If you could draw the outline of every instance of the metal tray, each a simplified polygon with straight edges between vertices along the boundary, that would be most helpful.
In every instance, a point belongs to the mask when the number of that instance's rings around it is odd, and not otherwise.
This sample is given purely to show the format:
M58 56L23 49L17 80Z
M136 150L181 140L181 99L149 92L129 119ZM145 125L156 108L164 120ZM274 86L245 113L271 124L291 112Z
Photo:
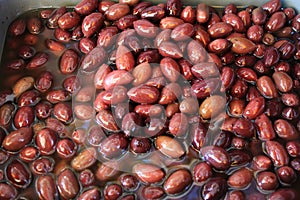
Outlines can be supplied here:
M1 60L4 43L7 30L10 23L19 15L27 11L39 8L49 8L54 7L52 8L63 6L67 6L71 7L77 4L81 0L0 0L0 21L1 25L0 36L0 60ZM233 3L239 6L256 5L261 5L269 0L249 0L245 1L237 0L206 0L206 4L218 7L222 7L229 3ZM300 5L298 0L282 0L283 5L295 8L300 13ZM182 0L184 5L194 5L194 6L203 1L197 0ZM146 0L156 3L160 2L164 2L167 0Z
M18 16L28 11L41 8L54 8L63 6L72 7L82 0L0 0L0 21L1 25L0 36L0 62L2 58L3 47L5 43L5 39L8 27L11 22ZM199 0L182 0L184 5L190 5L195 6L199 3L204 2L209 5L216 7L222 8L229 3L233 3L238 6L242 7L250 5L261 5L270 0L248 0L244 1L238 0L205 0L207 1ZM300 13L300 5L299 0L282 0L283 6L286 7L292 7ZM166 0L146 0L155 3L162 2L166 2Z

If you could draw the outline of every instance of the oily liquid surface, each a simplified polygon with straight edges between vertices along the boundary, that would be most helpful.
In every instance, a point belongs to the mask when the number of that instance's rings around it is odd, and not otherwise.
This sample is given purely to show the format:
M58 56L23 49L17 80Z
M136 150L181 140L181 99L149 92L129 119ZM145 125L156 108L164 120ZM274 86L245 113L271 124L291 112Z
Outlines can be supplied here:
M26 69L15 71L6 69L4 64L8 61L18 57L16 50L19 47L23 45L23 39L26 34L24 34L16 39L9 38L9 35L6 40L1 63L0 84L0 89L9 89L15 81L24 76L30 76L37 78L41 72L46 70L51 72L54 78L53 83L56 85L53 85L52 89L61 88L62 82L66 76L61 74L58 65L60 56L64 52L54 52L47 49L45 45L45 39L54 39L53 33L54 29L48 29L46 25L44 29L38 36L38 41L34 46L37 52L42 51L49 54L49 60L44 66L34 70L26 70ZM193 167L199 160L199 156L197 152L190 148L189 148L186 155L181 160L172 163L168 166L169 170L166 169L166 178L175 169L181 166L188 167L191 172ZM169 197L165 197L165 199L185 199L194 200L201 199L201 194L200 196L202 186L194 184L182 195L175 198ZM25 189L19 189L19 197L30 199L39 199L35 187L35 182L37 176L33 175L30 186ZM53 173L56 177L65 166L70 167L70 160L61 159L55 154L50 156L55 160ZM139 159L148 160L153 159L156 155L164 160L168 160L158 152L150 158L146 156L138 157L136 161L128 160L124 159L123 164L129 166L127 167L134 165ZM244 191L247 196L257 190L254 178L251 185ZM18 153L14 154L11 154L9 160L0 166L0 168L4 173L7 164L18 157ZM26 19L33 16L39 16L40 10L36 10L23 14L21 17ZM71 41L66 44L66 49L71 48L80 52L77 42L71 40ZM236 169L242 166L235 167L237 168L231 167L230 170L226 174L222 173L215 173L216 176L226 176ZM95 185L103 190L106 184L105 182L96 181ZM132 193L136 193L137 199L142 199L141 194L142 186L136 191ZM75 122L69 125L70 132L75 128ZM300 184L299 177L297 182L293 184L296 190ZM91 170L95 172L98 166L92 166ZM133 157L130 152L127 152L124 158L127 156ZM117 180L107 182L110 183L117 182ZM82 149L79 145L78 152ZM89 125L81 124L85 127ZM186 147L190 143L186 142ZM127 194L124 190L122 194ZM39 121L37 118L35 123ZM5 176L1 182L5 180ZM77 72L71 75L76 75ZM76 174L78 178L79 173ZM221 12L220 8L217 9ZM80 79L84 81L84 78ZM151 150L154 150L153 146ZM250 164L246 165L250 167ZM300 176L298 172L297 176ZM12 128L8 131L12 130Z

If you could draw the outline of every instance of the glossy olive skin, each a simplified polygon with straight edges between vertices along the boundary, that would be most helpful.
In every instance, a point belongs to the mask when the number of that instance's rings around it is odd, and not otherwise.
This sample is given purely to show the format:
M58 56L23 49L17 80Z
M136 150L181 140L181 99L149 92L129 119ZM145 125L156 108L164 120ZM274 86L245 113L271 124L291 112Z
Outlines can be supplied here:
M142 193L142 197L148 200L152 199L159 198L163 197L165 194L164 190L163 189L163 188L156 186L149 186L144 188L143 187Z
M203 199L218 199L225 195L227 188L227 184L225 179L221 178L212 178L203 186L202 190L201 195Z
M221 170L225 170L229 168L230 165L229 160L229 156L228 154L223 148L215 146L209 146L205 147L200 150L205 160L211 164L211 165L217 169Z
M12 199L16 198L17 194L17 193L16 189L9 185L5 183L1 183L0 187L1 195L0 197L4 199Z
M104 193L105 199L118 199L122 194L122 189L120 185L116 184L110 184L112 185L108 185L104 190Z
M184 169L179 169L181 170L176 171L167 178L164 184L164 190L165 190L167 194L176 194L181 192L188 187L192 183L192 179L191 175L188 171Z
M275 174L271 172L269 172L265 171L267 172L262 172L257 175L257 184L260 189L267 190L273 190L278 186L278 182L277 178ZM269 181L266 181L267 180Z
M238 188L236 189L243 188L244 188L248 186L252 180L253 176L251 171L249 169L245 168L242 168L236 171L229 177L228 181L228 185L232 187L233 188Z
M159 182L164 178L165 174L165 172L157 166L150 164L145 164L139 163L141 164L137 164L133 167L133 171L141 181L142 181L149 184L150 183L154 183Z
M195 182L199 183L204 182L210 178L211 176L212 178L213 172L211 168L207 163L203 162L202 162L196 165L195 166L193 170L193 178Z
M9 164L6 170L6 175L7 177L9 182L16 187L21 188L27 188L30 183L32 180L32 175L31 173L23 163L17 160L15 160Z
M38 148L42 156L43 155L50 155L54 153L57 141L57 135L53 130L46 128L41 130L37 133L37 134L35 138L36 141L35 141Z
M33 132L31 128L24 127L14 131L10 132L4 139L2 143L2 144L4 148L5 149L9 151L18 151L20 150L27 144L32 140L33 136Z
M73 198L78 194L79 190L79 184L77 179L73 172L69 169L64 169L66 170L62 171L58 177L57 182L58 188L60 195L64 198Z
M119 134L117 133L110 136L103 140L99 148L99 152L105 157L110 158L117 157L122 155L126 149L128 145L128 141L123 134Z

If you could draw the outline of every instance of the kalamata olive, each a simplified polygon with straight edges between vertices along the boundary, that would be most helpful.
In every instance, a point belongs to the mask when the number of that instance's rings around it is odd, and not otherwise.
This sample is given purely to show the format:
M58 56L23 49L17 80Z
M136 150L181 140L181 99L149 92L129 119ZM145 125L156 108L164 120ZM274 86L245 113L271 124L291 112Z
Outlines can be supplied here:
M164 190L162 190L164 189L158 186L148 186L143 188L142 193L143 198L145 198L147 200L160 198L164 196L165 194Z
M105 181L114 180L117 176L119 173L118 168L119 170L119 164L117 162L113 161L107 161L109 162L105 162L98 166L97 171L96 169L95 175L97 179L97 180L101 181Z
M57 141L57 134L52 130L48 128L44 128L37 133L35 137L35 142L38 148L41 155L49 155L54 154Z
M67 199L74 198L79 192L79 187L80 187L77 179L75 175L70 169L66 168L58 175L57 180L56 180L59 192L59 193L62 197Z
M284 139L289 140L293 140L298 138L299 137L297 131L295 127L287 121L282 119L279 119L274 122L274 129L278 136Z
M13 113L15 109L15 106L13 104L9 103L5 104L0 107L0 125L4 127L8 127L11 123L13 118Z
M150 151L151 147L151 140L150 140L147 138L133 138L130 143L130 147L131 151L138 154L141 153L146 153Z
M52 158L46 157L41 157L35 160L31 163L31 170L34 174L39 175L46 174L52 172L54 168L54 160Z
M42 119L46 119L47 118L51 115L52 109L52 104L47 101L43 101L39 103L35 106L35 114L38 118Z
M28 127L33 123L34 119L34 112L33 108L28 106L24 106L24 107L19 108L16 113L14 119L14 124L16 128Z
M292 106L290 107L298 106L300 102L298 95L297 95L293 93L284 93L283 95L282 93L281 99L283 104L285 104L287 106Z
M255 119L255 123L257 127L257 131L258 135L261 140L270 140L275 138L276 136L272 123L268 116L264 114L262 114Z
M132 170L142 182L150 184L150 183L154 183L159 182L164 178L165 174L165 173L162 169L155 165L149 164L145 164L141 163L134 165L134 166Z
M284 166L277 169L277 175L280 182L284 184L289 184L287 185L294 183L297 178L297 176L295 172L291 167L288 166Z
M50 175L47 175L43 176L39 176L37 180L36 181L36 189L38 193L40 198L43 199L55 199L55 198L57 195L57 190L55 184L55 182L52 176Z
M52 90L47 93L46 98L50 103L55 104L61 102L69 101L71 98L71 94L67 91L63 89L60 89L56 90Z
M297 140L293 141L287 142L286 147L288 154L292 157L299 157L300 155L300 143Z
M24 146L30 143L33 137L33 132L31 128L24 127L17 130L11 132L7 135L5 137L2 143L3 148L9 151L17 151L21 150Z
M201 163L196 164L193 170L193 178L196 183L202 183L204 182L213 176L213 172L211 167L206 163L205 162L201 162Z
M101 127L97 125L92 126L89 130L87 135L86 136L86 140L89 145L94 146L96 147L100 145L102 140L105 138L105 134Z
M210 164L215 168L219 170L225 170L229 168L230 166L230 164L228 152L226 152L223 148L216 146L205 146L207 147L203 147L200 151L205 161L206 161Z
M38 76L38 77L35 82L35 87L38 91L43 92L41 93L48 91L46 90L50 89L53 83L53 76L51 72L47 71L43 72Z
M80 87L81 89L81 84L79 78L76 76L70 76L66 78L65 78L63 82L63 86L66 91L71 93L72 94L77 93L77 94L76 98L77 97L81 94L79 94Z
M266 171L258 173L256 179L259 189L267 191L269 190L273 190L277 188L278 186L278 182L276 174L272 172Z
M60 60L60 69L62 73L66 74L71 73L75 71L78 64L79 59L77 54L74 50L68 49L63 54Z
M155 141L155 145L156 147L160 152L168 157L172 158L177 159L181 157L185 154L185 150L184 148L176 139L169 136L158 136Z
M64 6L59 8L58 8L52 11L52 12L48 18L47 19L47 26L50 28L54 28L58 27L58 21L61 16L67 12L66 7Z
M95 182L95 177L94 173L90 170L88 169L84 169L86 170L81 171L79 175L79 179L80 183L84 186L90 186L94 184Z
M12 186L6 183L0 183L0 198L6 200L14 199L16 198L18 193L17 193L16 189Z
M245 165L245 164L250 162L252 157L251 156L249 153L243 150L236 149L232 149L228 151L228 152L230 159L231 166L238 166Z
M228 148L230 145L232 140L233 134L230 132L226 131L222 131L217 135L219 136L216 136L213 142L213 145L224 148Z
M209 180L209 181L205 183L202 189L201 195L204 200L216 200L221 198L226 194L227 190L227 184L225 179L218 177L216 177Z
M75 12L67 12L58 19L58 26L62 29L72 29L78 25L80 21L80 16Z
M254 136L255 128L252 122L251 121L246 119L240 118L234 123L233 127L233 131L238 135L243 137L250 138Z
M283 145L276 141L266 141L265 143L265 147L267 155L272 159L274 165L277 166L283 166L288 164L289 162L289 158L288 154L286 150L283 146Z
M105 199L112 200L116 200L121 196L123 191L122 192L122 187L120 185L116 184L110 184L105 187L104 192Z
M123 174L125 175L121 175L119 178L121 185L125 190L129 191L133 191L138 187L139 183L138 179L133 175L129 174Z
M6 176L9 182L15 186L19 188L27 188L31 182L32 181L32 177L31 173L25 164L21 162L18 160L14 160L7 166L6 171Z
M251 41L245 38L239 37L234 37L229 40L232 42L232 47L231 49L234 53L243 54L252 52L256 49L256 45Z
M96 161L96 148L95 150L92 146L91 148L87 148L83 150L75 157L73 159L71 162L71 164L72 168L78 171L84 170L85 169L93 165Z
M248 87L247 82L241 79L236 79L234 83L231 87L231 95L234 97L239 98L243 98L245 96L248 89Z
M93 199L100 199L101 195L100 191L98 190L100 189L94 188L90 189L89 189L83 192L78 198L78 200Z
M99 153L103 156L107 158L112 158L121 156L127 148L128 144L128 141L124 134L118 133L114 133L116 134L113 134L104 139L100 145L99 149Z
M230 176L228 180L228 185L233 188L238 189L244 188L248 186L251 183L252 179L253 176L251 171L249 169L245 168L242 168L234 172Z
M253 156L252 165L252 169L257 170L267 170L271 167L272 163L271 159L264 155L258 155L254 157Z
M51 9L43 9L40 13L40 17L43 19L48 19L51 14L53 10Z
M200 116L204 118L205 119L209 119L214 117L221 113L225 108L225 100L222 96L216 95L212 95L204 100L200 106L199 111Z
M75 9L76 12L82 15L87 15L94 11L97 7L97 3L99 3L95 0L83 0L77 4L74 9Z
M163 187L167 194L171 194L172 195L180 193L184 191L191 185L192 181L192 177L189 171L185 169L179 169L171 174L166 180L164 183Z
M244 192L243 192L240 190L233 190L229 192L228 191L225 197L225 200L235 200L233 199L240 200L245 200L246 198Z
M243 149L247 147L248 145L248 141L246 139L239 137L233 137L231 142L231 146L234 148L239 149Z
M297 118L298 118L299 114L298 110L294 109L296 108L291 107L287 107L283 109L281 114L283 118L289 120L293 120Z
M75 129L72 133L71 137L74 142L74 143L79 144L83 144L85 142L86 138L86 132L85 130L81 128L76 128L78 129Z
M245 102L242 100L238 99L234 99L231 101L230 102L228 106L228 112L231 116L238 117L242 116L243 110L244 112Z
M269 200L272 200L281 199L279 198L284 199L291 199L296 200L297 198L297 194L295 190L294 189L286 188L283 188L279 189L274 192L269 196Z
M56 146L56 150L58 154L58 156L64 159L70 158L74 156L76 152L77 148L76 144L70 139L65 138L58 141Z
M18 106L22 107L23 106L33 106L35 105L41 100L39 92L35 90L31 90L27 91L21 94L18 100Z
M283 106L279 100L277 99L272 99L266 102L266 108L265 112L267 116L272 117L276 117L280 116L281 112L282 112Z
M28 146L24 148L23 148L20 152L19 156L22 161L27 162L31 162L36 159L39 155L39 152L37 148L32 146Z
M33 47L28 45L25 45L21 47L20 48L18 51L19 56L24 59L29 59L33 57L35 55L36 51Z
M11 35L13 36L17 36L22 35L25 31L26 27L26 23L24 19L18 19L14 21L13 22L9 27L9 30L8 30Z
M69 104L60 102L59 103L55 105L53 109L53 113L56 118L62 122L66 123L70 123L73 119L73 115L71 106Z
M5 151L4 150L0 150L0 164L2 164L6 163L6 162L9 158L9 154Z

